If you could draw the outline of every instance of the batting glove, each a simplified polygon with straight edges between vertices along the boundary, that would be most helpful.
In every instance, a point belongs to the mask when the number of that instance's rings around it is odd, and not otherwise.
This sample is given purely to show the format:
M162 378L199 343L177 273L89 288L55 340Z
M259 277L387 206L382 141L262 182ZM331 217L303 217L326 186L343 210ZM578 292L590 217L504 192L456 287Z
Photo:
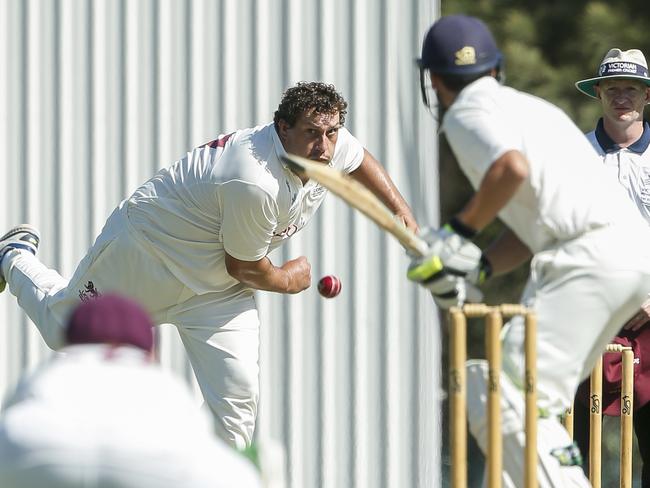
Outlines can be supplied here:
M481 292L472 285L481 284L491 275L492 270L489 262L480 249L469 240L477 233L454 218L450 222L438 230L424 229L421 236L429 245L429 251L425 257L413 257L406 276L411 280L415 281L430 290L437 305L445 309L463 304L467 301L479 301L483 298Z
M482 251L469 240L456 233L448 224L439 230L424 229L420 236L430 245L426 256L412 258L407 273L408 279L421 283L427 286L440 279L444 279L447 274L457 277L465 277L469 275L474 278L478 279ZM433 293L437 291L432 288Z
M455 278L453 285L447 292L435 293L431 293L434 302L441 308L446 310L452 307L459 307L468 302L472 302L477 303L483 301L483 295L479 289L468 283L462 278Z

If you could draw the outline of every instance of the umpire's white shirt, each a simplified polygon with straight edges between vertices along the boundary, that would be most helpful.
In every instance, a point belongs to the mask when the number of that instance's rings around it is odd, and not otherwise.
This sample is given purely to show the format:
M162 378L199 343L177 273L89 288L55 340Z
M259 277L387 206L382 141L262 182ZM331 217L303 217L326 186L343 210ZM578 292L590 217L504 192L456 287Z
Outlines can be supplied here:
M175 276L195 293L220 292L243 285L228 274L225 267L224 251L239 260L258 261L306 225L327 194L326 189L311 179L304 186L299 178L278 159L285 151L272 123L220 136L214 141L193 150L169 168L163 170L137 190L127 203L129 220L153 246ZM348 173L358 168L364 156L363 145L345 129L341 128L330 166Z
M650 153L648 149L650 145L650 125L644 120L642 135L637 141L625 148L618 146L607 134L604 129L603 120L600 119L595 130L588 133L587 138L602 159L606 169L612 178L618 181L626 191L629 197L636 205L642 216L650 223Z

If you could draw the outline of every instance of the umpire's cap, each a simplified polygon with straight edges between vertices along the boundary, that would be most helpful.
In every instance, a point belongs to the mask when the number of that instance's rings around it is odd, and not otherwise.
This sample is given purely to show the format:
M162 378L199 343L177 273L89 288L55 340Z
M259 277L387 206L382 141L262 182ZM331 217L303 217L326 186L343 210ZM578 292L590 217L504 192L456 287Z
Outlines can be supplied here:
M72 313L69 319L65 334L67 344L100 344L131 345L149 351L153 350L153 323L147 312L138 304L134 301L116 294L104 294L81 303Z
M595 88L602 80L609 79L629 79L636 80L650 87L650 79L647 62L643 52L637 49L632 49L624 51L618 48L612 48L606 54L599 67L597 76L575 82L576 88L583 93L593 98L598 98Z
M436 74L465 75L473 75L485 72L500 65L502 56L488 27L479 18L463 15L450 15L441 18L432 25L427 33L422 46L422 55L417 61L421 69L426 69Z

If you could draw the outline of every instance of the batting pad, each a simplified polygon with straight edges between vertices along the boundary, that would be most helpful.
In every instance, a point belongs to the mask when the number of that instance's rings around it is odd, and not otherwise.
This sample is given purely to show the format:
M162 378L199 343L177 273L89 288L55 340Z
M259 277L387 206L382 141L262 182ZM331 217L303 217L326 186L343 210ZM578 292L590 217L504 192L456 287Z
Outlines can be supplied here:
M500 375L503 448L503 472L502 483L504 488L515 488L524 486L524 454L525 440L524 424L525 414L524 393L515 387L505 374ZM549 453L554 449L572 445L572 441L556 417L538 419L538 464L537 471L539 488L587 488L591 486L580 466L561 466L556 458ZM488 365L486 360L471 360L466 363L467 379L467 410L470 430L484 454L486 453L487 437L487 389Z

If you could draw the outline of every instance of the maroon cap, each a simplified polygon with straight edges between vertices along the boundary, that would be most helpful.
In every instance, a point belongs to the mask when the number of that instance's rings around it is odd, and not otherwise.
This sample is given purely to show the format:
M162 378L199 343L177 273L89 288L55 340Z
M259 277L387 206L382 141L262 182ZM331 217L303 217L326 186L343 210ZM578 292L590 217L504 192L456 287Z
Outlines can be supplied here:
M153 350L153 323L147 312L133 300L114 294L105 294L81 303L73 312L69 319L66 331L66 340L68 344L80 344L99 343L131 345L149 351Z
M640 408L650 401L650 321L636 331L622 329L611 342L612 343L632 348L634 355L634 409ZM622 370L622 353L605 353L603 357L602 400L602 413L609 416L620 416L620 401ZM585 405L590 406L589 397L589 380L585 380L578 389L577 398Z

